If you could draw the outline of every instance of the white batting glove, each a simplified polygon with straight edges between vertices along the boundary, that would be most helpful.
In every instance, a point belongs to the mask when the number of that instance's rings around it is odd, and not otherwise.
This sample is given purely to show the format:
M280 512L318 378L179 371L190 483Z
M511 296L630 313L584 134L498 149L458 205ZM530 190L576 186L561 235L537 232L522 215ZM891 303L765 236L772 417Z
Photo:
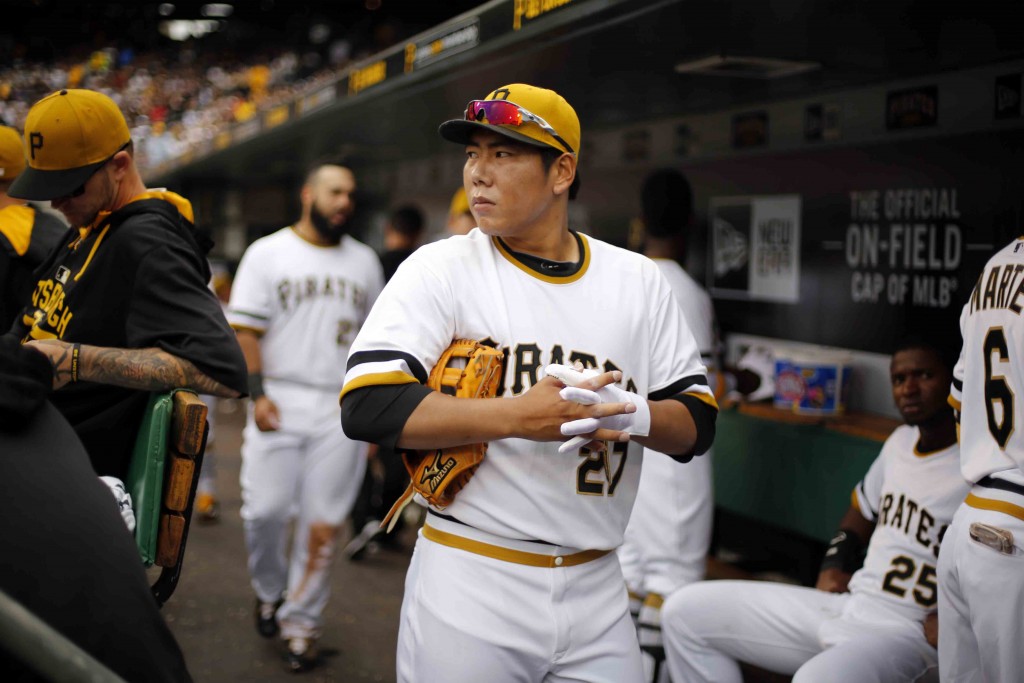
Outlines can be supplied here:
M119 510L129 532L134 532L136 525L136 521L132 506L131 496L126 490L124 483L119 478L108 476L100 476L99 479L108 486L113 494L118 506Z
M550 364L545 368L546 374L554 377L567 386L560 391L560 396L565 400L573 401L585 405L593 405L601 403L632 403L636 408L636 412L597 418L584 418L567 422L561 426L562 435L575 437L562 444L559 448L559 453L565 453L578 448L590 440L580 435L592 433L600 428L625 432L631 435L644 437L649 435L651 423L650 407L646 400L637 394L619 388L611 384L594 391L577 387L582 381L601 374L594 369L578 370L569 366L558 364Z

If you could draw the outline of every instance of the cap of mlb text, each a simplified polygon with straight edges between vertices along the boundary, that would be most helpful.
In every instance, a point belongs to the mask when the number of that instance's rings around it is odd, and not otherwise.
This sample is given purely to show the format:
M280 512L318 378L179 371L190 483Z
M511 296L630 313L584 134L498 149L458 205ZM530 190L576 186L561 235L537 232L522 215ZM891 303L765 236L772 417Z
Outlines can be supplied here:
M18 176L24 167L24 158L21 137L15 129L5 126L0 126L0 182L9 182Z
M486 96L485 100L505 100L544 120L572 150L567 150L555 137L535 122L524 120L521 125L501 124L461 119L445 121L439 128L439 133L447 140L461 144L468 144L473 131L481 129L490 130L524 143L540 147L549 147L562 152L569 151L578 155L580 148L581 130L579 120L575 111L564 98L554 91L524 84L509 84L495 90Z
M24 154L27 164L24 170L10 188L9 195L32 200L50 200L70 194L88 180L92 174L130 141L130 133L124 117L115 102L102 93L83 89L67 89L55 92L36 102L28 112L24 129Z

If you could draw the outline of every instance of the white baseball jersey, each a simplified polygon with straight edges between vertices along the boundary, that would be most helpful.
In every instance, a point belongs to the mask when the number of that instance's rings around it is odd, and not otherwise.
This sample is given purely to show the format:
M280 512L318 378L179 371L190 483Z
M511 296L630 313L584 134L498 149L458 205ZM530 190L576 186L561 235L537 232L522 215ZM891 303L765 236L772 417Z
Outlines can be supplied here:
M375 251L347 234L336 247L319 246L305 240L288 227L255 241L246 251L237 270L227 315L229 323L236 328L248 328L263 334L260 343L263 376L269 380L279 380L336 391L340 390L339 369L344 367L351 342L383 286L383 273Z
M963 341L960 358L955 366L950 401L960 412L961 461L964 477L974 483L987 475L999 472L1016 483L1024 484L1024 424L1015 423L1024 416L1024 357L1020 357L1024 344L1024 321L1020 318L1024 304L1024 238L1018 238L998 252L989 260L962 311L960 324Z
M683 313L684 318L693 334L699 350L706 364L711 361L715 349L714 316L713 304L709 295L694 278L689 275L676 260L658 258L654 260L669 284Z
M342 395L356 387L421 381L453 339L466 338L489 341L508 352L500 396L521 395L542 378L548 363L581 363L602 370L621 369L623 388L656 399L687 392L714 404L698 349L663 276L648 258L581 235L582 266L570 276L545 276L524 265L497 240L477 230L421 247L404 263L386 287L354 343ZM445 513L473 527L504 538L534 539L569 547L609 549L620 545L639 481L641 447L638 443L613 444L609 453L557 453L559 443L508 439L491 442L484 462Z
M959 448L955 445L932 453L920 453L917 448L919 429L904 425L897 428L884 444L880 454L853 493L853 501L862 515L877 524L870 541L864 566L854 574L849 584L851 593L871 595L897 605L911 619L922 620L927 613L935 609L937 598L936 566L941 538L971 486L960 474Z
M683 465L660 453L645 448L638 494L619 554L623 573L630 590L641 595L651 592L666 596L682 585L703 578L711 534L713 511L711 451ZM710 363L714 347L714 314L710 296L675 260L658 258L653 260L665 277L706 364Z

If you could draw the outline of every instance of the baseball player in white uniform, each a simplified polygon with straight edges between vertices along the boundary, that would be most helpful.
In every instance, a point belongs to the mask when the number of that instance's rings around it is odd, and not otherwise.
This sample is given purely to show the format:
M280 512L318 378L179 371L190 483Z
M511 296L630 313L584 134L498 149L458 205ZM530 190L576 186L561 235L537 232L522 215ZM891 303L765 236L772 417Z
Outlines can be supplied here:
M942 680L959 683L982 681L1024 681L1024 458L1024 437L1017 421L1023 416L1024 370L1021 352L1024 347L1024 323L1019 319L1024 301L1024 237L1013 241L990 258L961 313L960 324L963 342L960 358L954 369L950 403L958 411L962 474L973 485L945 537L939 566L940 668Z
M668 681L668 671L661 664L663 657L660 627L660 610L665 598L682 586L703 579L712 530L713 506L711 451L681 467L669 456L647 449L643 456L643 467L636 501L618 554L630 596L631 610L637 613L640 644L645 653L645 669L650 669L647 680ZM660 169L645 178L641 194L645 254L655 262L668 282L707 367L712 368L715 348L714 313L710 296L682 267L677 259L685 258L685 237L692 219L692 191L686 178L675 169Z
M708 449L717 412L696 345L661 273L650 260L568 229L568 203L575 181L581 129L574 109L556 92L514 83L470 103L463 119L442 124L441 136L465 146L464 184L479 228L420 248L396 271L354 343L342 394L342 422L351 436L406 448L435 448L489 441L486 458L450 507L428 511L407 576L397 655L398 681L578 681L632 683L642 680L641 658L615 549L621 542L637 490L643 445L684 458ZM431 367L455 338L481 339L504 350L507 357L498 399L456 399L422 386ZM573 371L576 362L593 372Z
M938 593L936 565L942 535L969 486L960 474L954 418L944 400L950 371L940 352L922 341L906 343L892 356L891 371L894 400L905 422L886 440L877 459L852 493L852 502L826 555L816 588L756 581L705 581L685 586L668 599L662 610L663 635L672 680L688 682L742 683L738 660L793 677L794 683L821 682L851 683L913 681L936 666L934 629ZM869 536L863 567L850 575Z
M321 615L329 596L329 578L339 527L350 511L364 475L367 444L348 439L342 431L337 400L344 363L353 340L383 285L382 267L374 251L346 233L354 207L355 176L348 168L325 164L311 171L301 191L302 217L296 223L254 242L245 252L237 270L228 310L228 319L237 332L249 368L251 405L243 435L241 479L243 505L241 510L249 552L248 566L257 600L256 619L258 632L267 638L279 633L288 643L289 667L300 672L316 663L315 642L320 635ZM288 523L294 514L297 520L290 558L286 556Z

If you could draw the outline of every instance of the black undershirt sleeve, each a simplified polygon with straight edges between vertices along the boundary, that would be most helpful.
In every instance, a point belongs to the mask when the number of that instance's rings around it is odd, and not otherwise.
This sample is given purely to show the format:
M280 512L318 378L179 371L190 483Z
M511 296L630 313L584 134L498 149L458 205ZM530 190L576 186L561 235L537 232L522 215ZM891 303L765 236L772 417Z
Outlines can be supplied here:
M418 383L410 383L399 385L377 385L359 388L347 394L342 404L341 417L343 429L349 438L378 444L383 448L397 450L397 441L409 417L418 405L432 390ZM669 454L673 459L683 463L688 462L695 456L705 454L714 440L717 411L692 395L679 394L669 398L680 402L687 407L696 426L697 438L693 451L686 454Z
M397 443L406 422L417 406L433 390L417 382L397 385L374 385L356 389L347 394L342 402L341 418L344 431L349 438L379 444L382 449L397 450Z
M675 400L687 407L695 424L697 437L692 452L685 454L667 454L673 459L682 463L688 462L698 455L702 455L710 449L716 433L716 422L718 411L706 403L692 395L683 393L668 398L670 400Z

